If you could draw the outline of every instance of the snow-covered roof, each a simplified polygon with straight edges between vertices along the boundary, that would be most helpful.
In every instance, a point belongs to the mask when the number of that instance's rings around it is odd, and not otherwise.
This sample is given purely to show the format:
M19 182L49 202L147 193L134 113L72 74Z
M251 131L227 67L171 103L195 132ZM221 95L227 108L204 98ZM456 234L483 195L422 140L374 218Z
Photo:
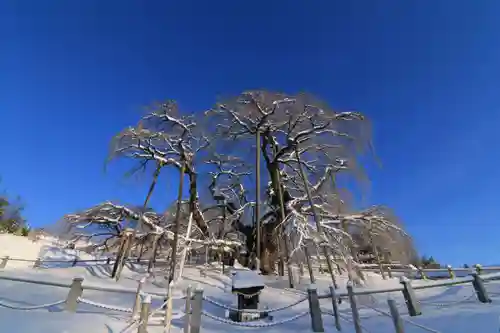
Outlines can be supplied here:
M232 278L232 287L238 289L244 288L259 287L265 287L264 281L261 275L254 271L240 270L242 271L234 271Z

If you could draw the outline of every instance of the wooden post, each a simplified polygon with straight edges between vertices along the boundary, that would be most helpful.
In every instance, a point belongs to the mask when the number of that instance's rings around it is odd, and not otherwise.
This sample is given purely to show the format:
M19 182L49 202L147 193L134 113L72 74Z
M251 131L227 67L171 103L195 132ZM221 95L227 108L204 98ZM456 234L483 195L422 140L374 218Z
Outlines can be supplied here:
M315 278L311 262L309 254L309 250L305 246L303 249L303 253L305 258L309 276L310 281L312 284L315 283Z
M420 275L421 279L426 280L428 279L424 271L423 270L423 269L420 265L418 268L418 271Z
M132 241L132 237L134 232L134 230L130 228L128 228L123 231L124 237L123 250L121 254L117 259L117 263L115 263L116 268L117 267L116 275L115 277L117 282L120 279L123 268L128 257L129 252Z
M108 256L106 263L108 266L110 264L111 260L110 256L109 258Z
M190 320L190 333L200 333L201 325L201 317L203 297L203 289L199 288L196 288L194 292L194 298L193 302L191 306L192 308L192 312Z
M455 273L454 273L451 265L447 265L447 267L448 273L450 278L453 279L455 278Z
M191 308L192 288L190 284L186 290L185 315L184 318L185 319L184 326L184 333L190 333L190 328Z
M387 269L387 271L389 278L392 278L393 277L392 272L392 270L390 266L389 266L385 269Z
M136 318L139 314L139 310L141 305L141 295L143 286L146 281L146 279L144 276L138 283L135 299L135 300L132 313L132 318Z
M324 332L323 322L322 319L320 306L316 286L314 285L310 285L307 290L308 294L309 307L311 319L312 332Z
M147 329L150 311L151 301L151 295L144 295L142 301L141 306L140 319L141 323L138 328L138 333L147 333Z
M148 262L148 266L147 271L149 274L152 270L154 265L156 255L157 247L159 239L159 235L155 234L152 237L153 237L153 244L151 252L151 256Z
M335 326L337 330L337 331L341 331L340 316L339 318L338 306L337 297L335 292L335 288L332 286L329 287L331 296L333 312L335 321Z
M186 260L186 257L188 257L190 246L189 241L186 241L184 250L183 251L181 257L179 270L176 278L174 279L177 281L181 279L182 277L185 264ZM186 234L186 240L189 240L190 238L191 231L193 218L193 213L191 212L189 216L187 229Z
M173 302L172 297L173 281L171 281L168 286L167 297L167 301L165 314L165 318L164 322L165 332L170 332L171 327L172 313Z
M289 239L291 238L285 235L285 237L279 237L284 240L285 260L286 260L289 285L290 288L294 288L294 284L292 270L292 265L290 255L290 250ZM281 223L285 223L284 222L286 218L286 214L284 202L283 191L279 166L276 170L276 175L278 182L278 194L280 206ZM275 157L276 156L278 148L276 144L273 144L273 149ZM284 271L283 256L280 256L280 265ZM283 235L284 228L285 227L281 226L279 232L279 236Z
M323 232L321 222L316 210L311 193L310 192L309 183L300 160L299 145L296 145L295 150L295 155L298 166L300 173L300 175L304 183L306 193L310 206L310 207L316 226L317 231L320 235ZM330 260L330 255L328 247L324 246L321 246L322 252L326 260L329 273L332 280L333 286L338 290L338 283L337 285L335 274L334 274L332 262Z
M377 259L379 263L379 270L384 281L385 280L387 279L387 276L385 274L384 267L382 263L380 263L380 259Z
M8 256L4 256L6 257L3 257L1 262L0 263L0 269L4 269L6 266L8 262L8 260L11 258Z
M476 272L479 276L480 275L482 271L482 265L478 264L475 265Z
M353 318L353 322L355 330L356 333L362 333L361 321L357 307L356 297L353 290L353 285L352 281L348 281L347 284L347 290L350 302L351 309Z
M387 300L390 311L395 329L396 333L404 333L404 329L403 322L400 316L395 300L393 299L389 296L388 300Z
M33 268L40 268L41 264L41 259L39 258L37 258L34 263Z
M78 303L78 298L82 296L83 291L82 282L83 282L83 278L74 278L67 296L65 304L65 309L70 312L76 312L76 310Z
M420 306L417 300L413 289L410 282L406 277L402 276L400 280L400 282L403 286L403 295L405 299L405 302L407 306L409 315L412 316L418 316L422 314L421 309L420 311Z
M206 271L208 267L208 255L209 249L208 245L205 245L205 262L203 266L200 271L200 276L202 277L206 277Z
M117 272L118 272L118 268L122 254L123 254L126 236L124 232L122 232L120 236L120 245L118 250L116 254L115 260L112 271L111 276L112 278L116 278Z
M180 220L182 201L183 190L184 178L186 167L186 161L182 161L182 165L180 170L180 174L178 192L176 209L174 238L172 247L171 264L169 277L168 281L169 283L174 280L175 273L177 261L177 251L179 240Z
M472 275L473 277L473 281L472 281L474 289L475 289L478 300L483 303L489 303L492 301L491 300L488 296L487 292L482 279L477 272L473 272Z

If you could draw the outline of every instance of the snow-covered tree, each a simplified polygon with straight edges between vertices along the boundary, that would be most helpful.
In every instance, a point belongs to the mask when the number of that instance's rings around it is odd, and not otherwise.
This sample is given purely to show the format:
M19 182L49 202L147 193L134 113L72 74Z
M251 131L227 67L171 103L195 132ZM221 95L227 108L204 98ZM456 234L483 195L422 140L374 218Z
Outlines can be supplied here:
M175 203L167 216L142 210L137 212L127 211L128 218L134 218L144 232L137 234L158 233L168 240L170 235L184 245L192 240L200 243L229 242L237 233L245 243L248 251L256 254L260 259L262 272L271 273L278 257L289 263L311 257L306 253L318 247L329 262L330 271L334 279L331 259L343 261L351 267L357 263L354 249L359 241L355 234L368 242L376 252L382 243L399 243L407 236L399 222L386 208L377 206L355 211L347 202L337 181L350 176L360 180L366 179L362 159L371 152L371 133L369 121L359 112L337 112L324 103L306 94L290 95L264 91L249 91L218 103L203 114L187 115L179 112L177 104L171 101L155 106L136 126L125 129L113 139L111 157L127 157L138 161L140 169L152 162L155 166L154 178L144 204L145 208L162 169L170 166L188 175L189 197ZM99 215L80 214L75 221L85 221L98 226L108 212L101 207ZM186 224L192 214L196 236L185 235L180 228ZM114 238L121 233L114 224ZM119 215L126 211L115 208L115 214ZM262 166L262 177L259 171Z

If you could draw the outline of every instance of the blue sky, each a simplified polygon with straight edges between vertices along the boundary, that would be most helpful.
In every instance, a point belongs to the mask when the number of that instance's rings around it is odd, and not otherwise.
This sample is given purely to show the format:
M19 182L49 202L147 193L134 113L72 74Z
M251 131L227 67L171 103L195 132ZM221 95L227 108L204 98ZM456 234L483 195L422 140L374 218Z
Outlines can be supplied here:
M498 188L500 184L497 145L500 121L498 85L500 81L500 2L492 0L472 1L391 0L369 1L125 1L11 1L0 2L0 140L2 144L0 171L2 186L14 195L21 195L27 205L26 216L32 225L39 226L57 221L62 215L108 199L141 204L147 188L147 177L123 179L123 166L114 163L104 173L103 166L111 137L121 129L136 122L143 112L143 106L159 100L176 99L186 111L203 110L212 105L217 97L256 88L293 92L304 90L319 95L337 109L355 109L366 113L373 120L376 151L384 166L368 170L371 180L366 202L384 204L394 208L414 237L420 252L433 255L443 263L500 263ZM161 210L175 198L175 174L164 174L152 205Z

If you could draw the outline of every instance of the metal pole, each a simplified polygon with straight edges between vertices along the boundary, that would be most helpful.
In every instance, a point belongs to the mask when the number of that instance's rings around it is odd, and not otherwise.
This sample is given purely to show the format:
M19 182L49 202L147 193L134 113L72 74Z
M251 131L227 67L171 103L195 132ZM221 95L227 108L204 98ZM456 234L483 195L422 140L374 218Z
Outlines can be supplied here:
M305 189L314 219L316 226L317 231L320 235L322 232L322 227L314 205L310 191L307 177L304 171L300 160L300 156L298 150L298 146L296 146L295 151L299 169L301 175L302 181L303 179ZM325 256L330 275L335 289L338 289L338 284L337 284L329 254L328 248L325 246L321 246L324 257Z
M256 202L255 207L256 229L256 270L259 271L260 269L261 246L260 241L261 243L260 208L260 149L260 131L261 130L257 129L256 134L256 161L255 159L256 167Z
M180 214L182 202L183 188L185 168L185 162L183 162L181 167L180 174L180 181L178 190L178 194L176 211L175 224L174 241L172 251L171 265L171 269L168 282L169 284L174 279L176 264L177 252L178 240L179 236L178 232L180 227Z

